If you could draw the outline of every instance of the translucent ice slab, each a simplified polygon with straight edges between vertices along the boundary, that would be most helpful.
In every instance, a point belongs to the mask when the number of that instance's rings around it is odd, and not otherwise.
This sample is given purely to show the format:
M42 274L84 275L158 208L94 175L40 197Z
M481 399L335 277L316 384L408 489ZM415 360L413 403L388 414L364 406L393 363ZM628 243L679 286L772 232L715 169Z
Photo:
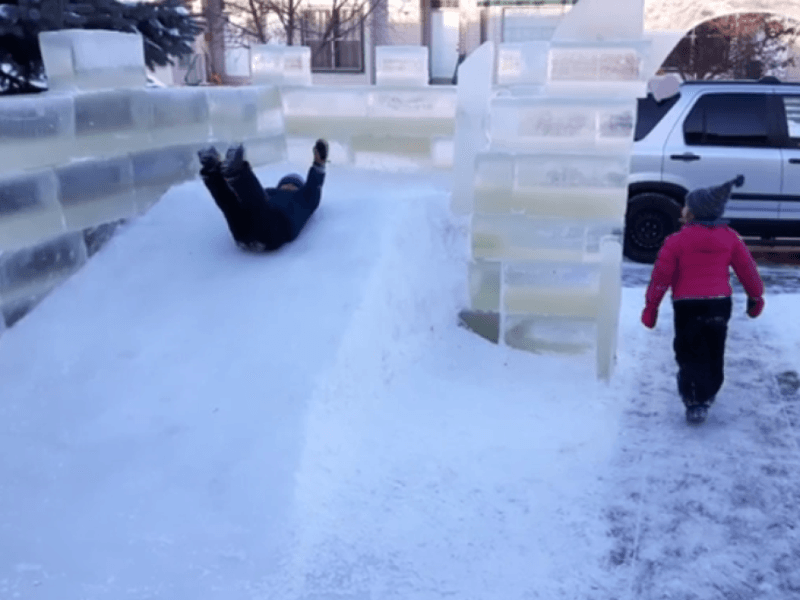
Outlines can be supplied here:
M25 249L9 253L3 253L0 257L0 294L5 305L22 302L31 297L39 297L80 268L86 261L87 255L82 233L78 232L59 236Z
M551 94L596 95L608 95L626 97L636 97L644 95L647 85L647 74L644 69L645 60L650 44L649 40L640 42L593 44L578 43L572 44L567 43L551 46L548 57L548 77L547 88Z
M64 91L133 88L144 88L146 81L143 37L139 34L122 33L114 31L74 29L75 30L46 31L39 34L40 48L48 80L48 86L51 91Z
M573 262L600 262L600 238L622 231L622 220L595 221L587 220L568 220L557 218L533 218L517 215L501 214L497 215L474 213L472 224L472 250L474 258L490 260Z
M248 161L254 166L259 166L287 160L288 155L286 138L282 135L275 136L252 138L245 141L247 156ZM311 161L311 146L309 143L307 153L307 160Z
M520 211L533 215L587 218L614 218L624 214L627 196L627 181L629 169L629 159L627 155L578 154L542 155L525 155L516 157L516 184L509 209ZM504 198L497 199L502 203Z
M173 185L190 179L196 176L199 169L199 165L196 155L197 146L193 144L167 147L132 154L130 158L132 165L136 205L139 212L143 213L165 192Z
M492 93L495 51L493 42L486 42L472 53L458 66L457 106L453 147L453 160L452 209L458 214L465 214L472 211L474 203L474 190L473 186L475 163L478 153L489 147L488 129L489 103Z
M0 163L0 173L11 173L24 169L35 169L39 167L56 165L66 161L73 151L75 129L74 112L74 99L68 95L47 95L0 97L0 147L3 159Z
M633 141L633 131L636 107L634 98L628 100L544 97L498 97L491 101L490 133L493 147L523 150L534 148L547 149L581 150L600 149L616 152L628 151Z
M207 95L204 90L189 88L179 88L175 89L157 89L147 90L146 97L152 112L151 130L152 142L155 146L172 145L197 142L208 138L210 129L208 99Z
M524 314L559 317L595 319L598 313L600 286L600 269L598 264L554 261L550 263L527 263L505 266L503 286L504 308L509 314Z
M597 320L598 336L597 359L597 369L598 377L605 379L610 379L616 354L621 296L621 279L622 245L619 239L608 237L601 240L601 266L599 300L599 306Z
M56 174L59 182L60 198L68 230L72 231L132 216L137 213L133 188L133 161L127 157L97 160L75 163L58 168Z
M251 82L255 85L269 84L284 85L311 85L312 81L310 64L311 60L310 47L304 46L253 45L250 49L250 64Z
M545 41L532 41L530 42L500 44L498 48L496 82L498 86L513 85L540 85L546 82L548 75L548 52L551 45Z
M427 86L429 82L428 55L428 46L399 45L395 46L376 46L376 84L380 86L386 85L391 86Z
M500 262L477 260L469 264L469 285L471 306L472 310L498 313L500 308L501 288L501 278L502 266Z
M124 152L135 151L152 147L151 128L152 107L145 90L127 90L123 89L80 93L74 95L75 115L75 138L74 157L88 157L120 154Z
M40 240L59 235L65 231L64 215L57 198L57 180L53 171L49 169L39 171L0 177L0 251L17 250L28 246Z
M457 93L455 88L437 87L418 90L396 89L374 89L368 93L368 115L371 131L379 135L403 136L412 137L452 136L454 134L457 105Z
M257 134L259 122L259 101L257 91L252 88L219 88L207 88L210 125L210 135L212 139L222 140L232 143L240 141Z
M324 134L334 138L349 137L355 134L366 133L369 129L366 123L368 112L368 90L364 88L333 87L321 88L287 88L282 91L287 136L301 136L318 137Z
M525 314L509 314L505 316L503 338L507 346L536 353L581 354L592 350L596 346L597 332L597 326L595 321L591 319L579 319L560 317L533 316Z

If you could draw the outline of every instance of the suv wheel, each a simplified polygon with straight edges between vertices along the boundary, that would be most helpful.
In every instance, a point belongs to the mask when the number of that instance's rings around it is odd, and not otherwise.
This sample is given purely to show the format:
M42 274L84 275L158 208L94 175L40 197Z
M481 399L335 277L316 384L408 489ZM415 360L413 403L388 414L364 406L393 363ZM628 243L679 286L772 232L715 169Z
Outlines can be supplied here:
M624 252L625 256L637 262L653 263L666 237L678 230L681 207L675 200L668 196L653 192L639 194L630 198L627 209L624 245Z

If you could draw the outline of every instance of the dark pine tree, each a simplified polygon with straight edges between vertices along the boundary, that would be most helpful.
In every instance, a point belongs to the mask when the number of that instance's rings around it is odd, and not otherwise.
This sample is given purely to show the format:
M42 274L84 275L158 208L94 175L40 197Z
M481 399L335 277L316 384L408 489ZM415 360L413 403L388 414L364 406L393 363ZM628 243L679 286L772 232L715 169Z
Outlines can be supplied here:
M145 61L149 68L174 64L172 59L192 53L192 43L203 28L198 18L190 14L181 0L163 0L154 3L148 2L125 3L114 0L90 0L82 2L71 0L0 0L0 94L36 93L46 89L46 79L38 39L39 32L63 29L102 29L133 33L138 32L143 36Z

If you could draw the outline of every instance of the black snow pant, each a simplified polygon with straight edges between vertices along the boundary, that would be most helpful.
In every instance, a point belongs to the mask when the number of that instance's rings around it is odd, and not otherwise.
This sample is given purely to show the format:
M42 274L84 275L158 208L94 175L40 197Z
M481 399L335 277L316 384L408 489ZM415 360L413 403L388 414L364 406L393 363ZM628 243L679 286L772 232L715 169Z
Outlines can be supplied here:
M218 167L208 171L201 170L202 179L218 207L223 213L232 236L239 245L252 249L263 250L275 250L288 241L289 233L285 213L269 204L266 192L253 172L249 164L245 162L241 170L229 178L225 178Z
M724 381L724 356L728 325L732 309L732 299L725 298L677 300L673 302L675 338L673 346L678 367L677 382L678 390L683 401L687 406L713 402Z

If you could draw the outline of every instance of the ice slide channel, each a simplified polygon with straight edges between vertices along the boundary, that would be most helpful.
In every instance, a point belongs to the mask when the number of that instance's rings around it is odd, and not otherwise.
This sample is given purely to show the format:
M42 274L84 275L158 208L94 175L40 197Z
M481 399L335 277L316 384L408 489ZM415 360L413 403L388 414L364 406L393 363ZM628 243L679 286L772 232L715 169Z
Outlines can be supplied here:
M265 565L279 566L297 469L303 452L307 403L327 381L359 376L358 345L373 364L380 364L379 345L399 332L405 341L413 337L419 298L414 296L415 277L425 277L424 263L434 254L412 225L434 206L447 207L447 184L390 174L330 168L320 209L295 243L270 256L242 253L232 243L219 213L198 179L173 188L150 212L127 225L88 265L56 290L0 340L0 422L0 596L42 600L87 597L234 598L267 575ZM256 170L267 183L302 166L276 164Z

